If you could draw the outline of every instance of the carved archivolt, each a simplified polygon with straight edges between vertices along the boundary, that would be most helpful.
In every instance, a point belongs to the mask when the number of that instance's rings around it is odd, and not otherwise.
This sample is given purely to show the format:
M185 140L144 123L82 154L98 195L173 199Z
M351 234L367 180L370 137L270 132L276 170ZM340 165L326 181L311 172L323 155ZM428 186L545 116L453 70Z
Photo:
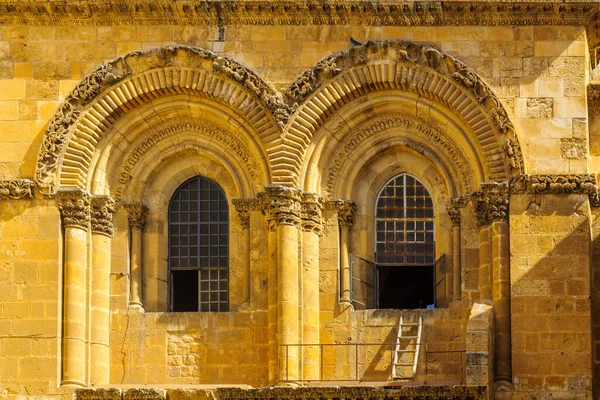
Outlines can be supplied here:
M36 179L44 195L52 196L55 189L58 168L63 159L72 158L75 165L81 164L74 174L65 178L69 186L82 186L87 179L88 157L80 157L80 151L93 151L113 121L127 109L125 103L138 100L147 101L164 93L163 89L168 89L173 93L181 92L207 96L237 110L242 115L248 116L251 125L261 125L262 140L279 140L279 131L289 117L289 108L271 87L253 72L232 60L208 51L187 46L169 46L160 49L133 52L112 61L93 72L81 81L60 106L48 125L38 155ZM74 150L68 151L71 140L76 144Z
M441 147L460 172L465 190L469 192L473 190L473 173L468 161L455 142L450 139L440 128L420 118L402 114L395 113L380 116L370 120L367 124L352 134L345 136L335 149L328 165L327 175L323 177L322 185L327 195L332 196L339 172L344 163L356 148L373 136L392 128L402 128L420 132L428 141Z
M507 25L585 25L599 8L593 1L582 2L546 1L512 2L504 1L466 2L431 0L399 3L395 0L379 0L375 3L358 0L239 0L232 2L221 2L189 0L162 0L129 2L120 0L90 0L72 3L59 0L46 0L43 7L28 1L15 2L3 0L0 4L0 24L100 25L128 24L141 25L209 25L213 26L242 25L340 25L363 26L368 25L381 26L482 25L486 26Z
M284 93L285 102L295 111L290 120L286 137L301 146L302 156L310 143L314 134L325 122L328 116L355 98L382 88L413 92L449 107L472 131L479 142L495 142L495 145L482 146L489 171L488 180L504 180L524 173L523 156L514 127L506 111L491 89L478 77L476 73L459 60L430 46L406 41L386 41L382 42L368 42L324 59L317 63L314 68L303 73ZM273 168L274 173L290 167L285 165L274 163ZM292 183L296 184L297 177L289 176ZM497 157L502 153L506 157Z
M34 195L33 190L36 185L34 181L27 179L19 179L17 180L4 180L0 181L0 200L24 200L33 199Z
M247 170L250 176L254 181L258 176L259 167L255 158L245 144L235 135L213 125L191 119L177 119L155 128L145 135L145 139L134 148L123 163L117 175L117 180L112 192L116 198L122 199L124 190L131 179L131 175L135 167L148 151L162 141L170 137L187 132L192 132L223 145L231 154L235 154L241 159Z

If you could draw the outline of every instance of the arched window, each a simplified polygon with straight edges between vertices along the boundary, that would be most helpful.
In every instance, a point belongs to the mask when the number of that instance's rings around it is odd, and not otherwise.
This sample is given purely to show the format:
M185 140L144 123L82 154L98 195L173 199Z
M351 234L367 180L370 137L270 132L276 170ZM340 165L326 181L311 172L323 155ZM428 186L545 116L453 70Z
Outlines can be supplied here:
M169 204L169 253L168 257L169 273L169 306L171 311L228 311L229 307L229 220L228 205L224 192L218 184L204 177L196 176L182 184L175 192Z
M401 174L388 181L380 191L377 198L375 223L376 247L375 260L377 267L378 298L379 308L424 308L434 303L435 258L436 254L435 243L435 230L433 201L428 191L420 181L408 174Z

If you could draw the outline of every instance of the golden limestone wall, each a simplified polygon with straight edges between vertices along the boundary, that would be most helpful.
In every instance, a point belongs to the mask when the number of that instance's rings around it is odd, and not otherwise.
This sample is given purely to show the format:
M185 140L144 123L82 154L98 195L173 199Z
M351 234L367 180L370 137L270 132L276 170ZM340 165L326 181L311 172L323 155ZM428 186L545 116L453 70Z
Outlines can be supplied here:
M490 86L512 119L523 152L526 174L583 174L596 172L595 158L588 159L589 148L586 91L588 64L585 26L325 26L183 26L163 25L33 26L9 24L0 28L0 180L35 177L37 157L48 122L67 95L86 75L107 61L131 52L178 44L197 46L235 59L281 91L320 59L349 48L351 37L357 41L399 39L430 44L464 62ZM91 378L97 365L88 363L83 378L112 385L209 384L245 384L263 386L277 382L277 332L284 332L289 343L317 337L321 343L393 342L400 313L392 311L352 311L340 303L340 261L338 216L332 210L324 211L324 232L318 239L300 223L277 225L267 209L265 217L256 206L250 212L249 228L245 228L231 201L255 190L242 188L215 156L207 152L170 162L169 168L185 167L187 174L206 173L227 181L232 223L232 266L248 268L248 274L234 272L231 277L232 313L166 313L166 271L144 272L142 298L147 312L132 306L129 220L125 208L116 208L110 253L110 321L109 376ZM512 334L512 374L515 394L570 392L591 399L590 252L590 209L586 195L547 194L555 189L541 188L542 194L511 194L509 227L510 245L510 327ZM64 360L61 351L63 308L63 238L57 199L45 199L36 191L35 200L0 200L0 397L53 395L71 397L71 388L59 388ZM472 201L461 211L460 290L450 308L424 311L424 338L432 354L419 367L418 382L466 382L464 348L483 349L488 343L467 343L466 332L472 305L482 297L493 298L502 282L490 280L490 272L502 262L482 261L478 216ZM356 109L361 118L348 117L348 130L361 127L376 115L400 110L415 117L439 119L440 109L424 96L409 103L378 103L375 95L368 94L344 110ZM309 327L293 328L272 316L297 314L298 303L276 304L272 300L289 288L275 286L275 277L294 283L298 277L291 264L319 282L319 293L296 286L301 303L307 304ZM165 265L165 218L151 215L144 228L143 256L154 266ZM372 249L367 204L358 204L357 223L349 230L349 252L368 256ZM351 368L356 355L346 350L326 356L324 372L342 379L357 372ZM443 220L440 246L449 256L454 251L450 231L454 225L445 209L445 201L452 197L447 188L436 188ZM388 351L379 347L359 361L376 377L389 376ZM237 123L224 108L207 116L210 122L225 129ZM461 135L469 129L461 117L446 117L443 130ZM303 265L302 250L319 242L319 254ZM251 183L260 188L272 180L261 176ZM83 285L89 306L93 301L90 285ZM384 173L389 166L369 165L369 170ZM81 236L92 243L92 231L80 231ZM91 322L93 312L87 307L82 318ZM89 343L93 328L80 333ZM94 255L90 246L82 250L90 260ZM294 365L303 355L294 353L289 360ZM208 160L205 167L192 167L199 160ZM155 204L164 204L164 198L157 194ZM94 280L91 271L81 282ZM93 345L85 345L83 352L92 352ZM368 183L370 174L358 178ZM188 96L183 109L193 102ZM458 352L434 354L436 350ZM479 384L488 378L481 373Z

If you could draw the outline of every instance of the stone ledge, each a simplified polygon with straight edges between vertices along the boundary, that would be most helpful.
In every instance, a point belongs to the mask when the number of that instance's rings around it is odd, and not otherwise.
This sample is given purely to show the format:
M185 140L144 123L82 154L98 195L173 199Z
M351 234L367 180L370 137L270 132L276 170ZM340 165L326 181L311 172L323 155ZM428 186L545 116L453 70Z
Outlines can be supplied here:
M262 399L301 400L315 399L320 400L338 399L393 400L418 398L422 399L443 400L441 399L472 400L487 399L488 391L487 386L443 386L404 386L399 388L367 387L357 386L335 387L271 387L252 389L247 389L236 387L225 387L210 389L139 389L135 388L125 389L110 388L104 389L81 389L76 391L74 399L83 400L125 400L129 399L150 400L168 399L173 400L206 400L210 399L219 400L258 400Z

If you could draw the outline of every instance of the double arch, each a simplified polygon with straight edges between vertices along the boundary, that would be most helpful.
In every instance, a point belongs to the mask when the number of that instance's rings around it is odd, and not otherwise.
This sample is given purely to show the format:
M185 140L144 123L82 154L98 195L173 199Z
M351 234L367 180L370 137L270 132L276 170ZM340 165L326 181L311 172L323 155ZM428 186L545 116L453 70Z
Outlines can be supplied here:
M523 158L515 130L505 109L489 87L471 69L455 58L427 45L402 41L366 42L320 61L313 68L306 71L281 94L253 72L233 60L202 49L186 46L170 46L158 49L130 53L102 66L82 80L60 106L46 130L38 157L36 180L44 194L51 196L57 188L76 187L98 194L111 194L112 186L118 187L119 171L105 171L110 151L115 148L122 149L118 160L125 162L132 152L126 147L139 139L138 134L171 129L175 120L184 118L189 124L189 138L206 135L198 127L207 116L218 125L213 130L229 132L229 144L219 144L221 150L235 146L242 149L233 155L230 164L244 167L244 194L251 197L261 185L272 183L323 191L324 187L310 178L314 165L329 166L321 160L325 154L318 149L333 146L325 137L331 137L340 143L343 136L365 126L375 110L387 112L391 117L409 119L430 126L429 132L445 132L449 125L456 126L468 140L470 148L461 148L461 138L438 135L438 143L447 143L446 149L458 149L445 162L449 165L466 156L475 160L470 167L478 171L478 178L473 182L509 180L524 174ZM392 111L396 105L406 102L409 97L416 111L401 118ZM432 106L437 117L421 113L420 106ZM413 151L434 151L432 146L420 150L418 143L412 143ZM214 142L222 142L227 135L221 134ZM249 171L248 163L255 165L258 171ZM459 168L448 175L459 176ZM465 182L461 191L471 188ZM208 142L199 147L212 148ZM103 172L108 180L102 183ZM424 136L424 142L434 140Z

